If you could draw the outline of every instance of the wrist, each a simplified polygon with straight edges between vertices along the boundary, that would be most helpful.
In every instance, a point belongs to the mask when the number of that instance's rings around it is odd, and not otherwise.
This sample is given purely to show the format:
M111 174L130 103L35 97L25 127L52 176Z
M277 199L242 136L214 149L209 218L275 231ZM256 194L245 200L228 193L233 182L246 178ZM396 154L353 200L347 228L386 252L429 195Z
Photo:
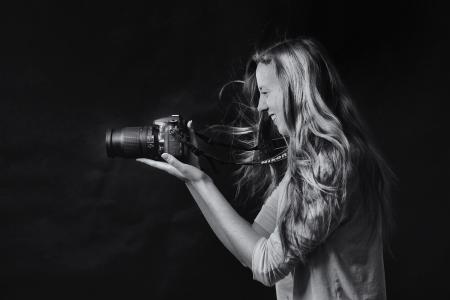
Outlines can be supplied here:
M201 175L194 179L190 179L185 181L186 186L187 185L194 186L199 186L207 183L212 182L212 180L205 172L201 171Z

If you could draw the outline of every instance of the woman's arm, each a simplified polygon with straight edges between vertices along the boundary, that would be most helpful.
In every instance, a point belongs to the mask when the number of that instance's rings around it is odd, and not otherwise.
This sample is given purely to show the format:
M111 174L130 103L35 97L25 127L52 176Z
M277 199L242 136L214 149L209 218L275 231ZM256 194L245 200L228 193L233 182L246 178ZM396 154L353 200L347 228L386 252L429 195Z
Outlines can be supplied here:
M259 281L266 285L270 286L287 275L299 261L304 260L307 254L312 251L315 246L326 238L326 233L321 231L317 232L316 223L325 219L328 206L319 198L313 203L305 220L292 228L295 241L286 257L283 252L280 234L277 227L268 238L256 230L234 210L214 184L209 176L199 169L191 165L182 163L172 156L167 154L162 154L167 163L145 159L138 159L142 162L171 174L184 181L210 226L223 244L242 264L252 269L254 279Z
M263 236L257 229L253 229L251 225L236 212L213 183L210 177L200 170L198 157L191 153L189 160L191 164L184 164L171 155L164 153L160 156L168 163L146 159L137 159L141 162L164 171L184 181L211 228L219 239L230 252L244 265L250 267L252 266L252 253L257 241ZM186 124L189 129L192 143L197 146L196 136L191 121Z
M164 171L184 181L204 216L216 235L229 251L244 265L251 268L252 264L252 254L257 241L263 237L260 233L253 229L251 225L235 211L215 185L209 176L199 169L191 165L182 163L171 155L164 153L162 157L167 163L146 159L137 159L141 162Z
M254 229L250 223L240 216L228 202L209 177L205 177L205 179L197 181L188 181L185 183L210 226L216 235L228 250L244 265L251 268L252 264L252 256L254 248L258 240L263 236Z

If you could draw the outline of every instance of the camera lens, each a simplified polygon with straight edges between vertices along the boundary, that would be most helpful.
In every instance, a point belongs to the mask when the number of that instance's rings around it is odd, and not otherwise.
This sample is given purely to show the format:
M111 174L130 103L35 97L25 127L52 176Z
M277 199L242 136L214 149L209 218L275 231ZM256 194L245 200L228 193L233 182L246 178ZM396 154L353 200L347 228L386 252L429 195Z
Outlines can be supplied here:
M108 129L106 133L106 149L108 157L114 157L135 158L146 157L151 158L157 155L154 145L154 138L152 132L152 127L145 126L147 127L127 127L119 129Z

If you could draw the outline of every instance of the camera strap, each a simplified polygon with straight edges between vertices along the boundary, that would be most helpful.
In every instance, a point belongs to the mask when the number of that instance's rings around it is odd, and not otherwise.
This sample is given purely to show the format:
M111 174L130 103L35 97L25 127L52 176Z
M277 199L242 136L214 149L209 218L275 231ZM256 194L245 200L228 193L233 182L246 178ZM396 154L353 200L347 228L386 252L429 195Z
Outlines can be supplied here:
M187 146L187 147L194 155L198 156L202 156L206 158L213 165L212 160L223 164L242 165L262 165L276 163L283 160L287 158L287 149L285 148L279 153L267 159L262 160L258 161L244 162L240 162L228 160L223 160L200 149L187 140L184 135L181 134L178 129L170 129L170 134L181 143ZM251 151L258 151L259 147L246 148L238 146L229 145L224 143L214 142L211 139L204 135L194 132L197 135L203 139L205 138L209 140L209 144L213 144L217 145L230 147L234 149L240 150Z
M225 143L215 140L213 140L213 138L196 131L194 131L195 135L202 139L204 142L210 145L215 145L219 146L228 147L237 150L250 151L259 150L259 148L258 146L250 147L240 145L230 144Z

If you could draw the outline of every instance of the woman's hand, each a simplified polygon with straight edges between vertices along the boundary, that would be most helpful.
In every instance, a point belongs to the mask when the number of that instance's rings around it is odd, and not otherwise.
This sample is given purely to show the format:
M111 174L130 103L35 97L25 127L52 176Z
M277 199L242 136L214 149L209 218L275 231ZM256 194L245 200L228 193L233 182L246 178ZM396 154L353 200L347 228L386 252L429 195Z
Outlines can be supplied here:
M141 158L137 159L137 161L144 163L153 167L164 171L186 182L195 182L203 180L209 178L204 172L200 170L199 161L198 157L191 152L190 151L189 164L186 164L181 162L171 155L167 153L164 153L160 156L167 162L162 162L149 159ZM194 146L198 145L192 125L192 120L187 123L190 132L191 142Z
M171 155L164 152L161 156L166 162L162 162L149 159L140 158L136 160L156 168L164 171L186 182L195 182L203 180L209 177L202 171L196 167L181 162Z

